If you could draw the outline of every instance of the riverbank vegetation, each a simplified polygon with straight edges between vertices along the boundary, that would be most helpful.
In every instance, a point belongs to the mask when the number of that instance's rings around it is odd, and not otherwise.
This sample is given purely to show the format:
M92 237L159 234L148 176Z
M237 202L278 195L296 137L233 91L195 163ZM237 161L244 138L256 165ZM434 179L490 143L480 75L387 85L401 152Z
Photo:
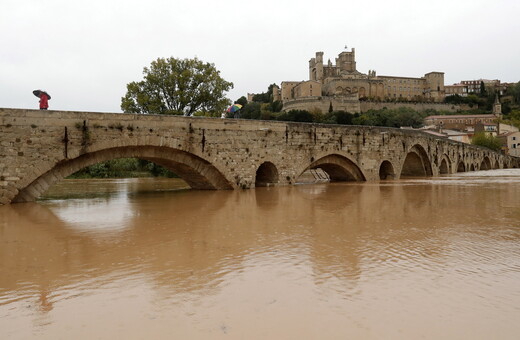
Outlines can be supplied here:
M486 147L492 150L496 151L500 151L502 148L502 143L500 139L494 136L486 134L485 132L479 132L474 135L471 141L471 144Z
M167 177L171 178L179 176L166 169L152 162L134 158L120 158L98 163L85 168L66 178L73 179L106 178L126 178L149 177Z

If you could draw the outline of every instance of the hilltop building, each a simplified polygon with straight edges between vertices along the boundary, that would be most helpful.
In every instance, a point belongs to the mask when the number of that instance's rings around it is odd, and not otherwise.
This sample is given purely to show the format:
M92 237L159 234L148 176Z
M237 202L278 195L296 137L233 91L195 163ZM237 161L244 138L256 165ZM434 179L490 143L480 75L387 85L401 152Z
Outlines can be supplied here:
M309 81L283 81L280 88L273 88L273 98L283 101L283 110L302 109L310 111L314 108L326 113L331 107L335 110L342 110L350 112L361 112L360 101L373 101L378 102L385 101L442 103L445 97L444 80L444 72L430 72L419 78L409 77L377 75L375 70L369 70L367 74L359 72L356 67L355 49L341 52L335 60L335 65L329 60L324 64L323 57L323 52L317 52L315 57L309 60Z
M465 97L471 94L475 94L477 95L481 94L482 88L483 86L486 91L492 91L500 95L504 95L507 89L510 84L506 83L501 83L501 81L497 79L493 80L483 79L476 80L464 80L458 83L451 85L445 85L445 95L448 96L454 95L456 94L460 96Z

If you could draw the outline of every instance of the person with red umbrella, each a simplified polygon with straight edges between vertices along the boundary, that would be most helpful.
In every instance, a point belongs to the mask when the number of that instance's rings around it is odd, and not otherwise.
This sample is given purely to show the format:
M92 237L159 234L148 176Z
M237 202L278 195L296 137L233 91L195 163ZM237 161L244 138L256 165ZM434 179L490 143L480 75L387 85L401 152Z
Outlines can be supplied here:
M36 96L40 98L40 107L39 105L40 110L47 110L48 108L48 100L52 99L51 98L51 97L46 91L38 90L34 90L33 93Z

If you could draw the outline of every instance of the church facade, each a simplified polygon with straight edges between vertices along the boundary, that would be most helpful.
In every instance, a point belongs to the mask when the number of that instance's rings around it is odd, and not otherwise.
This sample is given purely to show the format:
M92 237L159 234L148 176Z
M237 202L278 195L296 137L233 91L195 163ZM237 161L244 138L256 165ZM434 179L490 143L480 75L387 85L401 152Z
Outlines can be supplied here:
M413 102L442 103L445 97L444 72L430 72L419 78L377 75L376 71L370 70L365 74L358 71L356 67L355 50L353 47L350 51L344 51L340 53L333 64L330 59L325 64L323 60L323 52L317 52L315 57L309 61L309 81L282 81L281 88L275 87L273 95L274 100L281 100L283 104L283 111L298 109L326 112L331 108L336 111L343 110L353 113L361 112L361 101L388 102Z

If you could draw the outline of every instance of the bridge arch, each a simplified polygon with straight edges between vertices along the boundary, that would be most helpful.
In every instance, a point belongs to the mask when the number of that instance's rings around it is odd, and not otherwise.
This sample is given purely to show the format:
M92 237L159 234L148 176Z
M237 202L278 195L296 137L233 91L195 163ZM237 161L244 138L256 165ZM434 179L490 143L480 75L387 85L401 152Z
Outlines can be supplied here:
M366 181L366 178L359 167L352 161L346 157L338 154L330 154L312 162L312 163L297 173L298 177L307 170L320 168L328 174L331 182L346 181Z
M459 161L457 165L457 172L465 172L466 170L466 168L463 161Z
M406 156L402 166L401 173L401 177L414 176L431 176L433 175L431 163L429 158L424 148L421 145L417 144L410 148Z
M447 155L443 155L443 156L441 159L440 165L439 168L439 173L442 174L450 174L451 172L451 164Z
M490 170L491 168L491 162L489 158L490 157L485 156L480 165L480 170Z
M387 160L384 160L381 164L379 168L379 180L395 179L395 173L394 168L391 162Z
M255 183L255 187L270 186L268 185L279 183L279 176L278 171L276 167L273 163L269 162L263 162L258 168L256 172Z
M113 159L120 158L138 158L148 160L166 168L176 174L185 181L194 189L212 190L219 189L233 189L232 185L220 171L213 165L209 162L193 154L183 151L166 147L146 146L128 146L124 147L114 147L84 154L73 159L62 160L42 174L35 173L32 179L28 185L20 189L17 195L13 198L12 202L26 202L33 201L46 191L51 186L66 177L88 166Z

